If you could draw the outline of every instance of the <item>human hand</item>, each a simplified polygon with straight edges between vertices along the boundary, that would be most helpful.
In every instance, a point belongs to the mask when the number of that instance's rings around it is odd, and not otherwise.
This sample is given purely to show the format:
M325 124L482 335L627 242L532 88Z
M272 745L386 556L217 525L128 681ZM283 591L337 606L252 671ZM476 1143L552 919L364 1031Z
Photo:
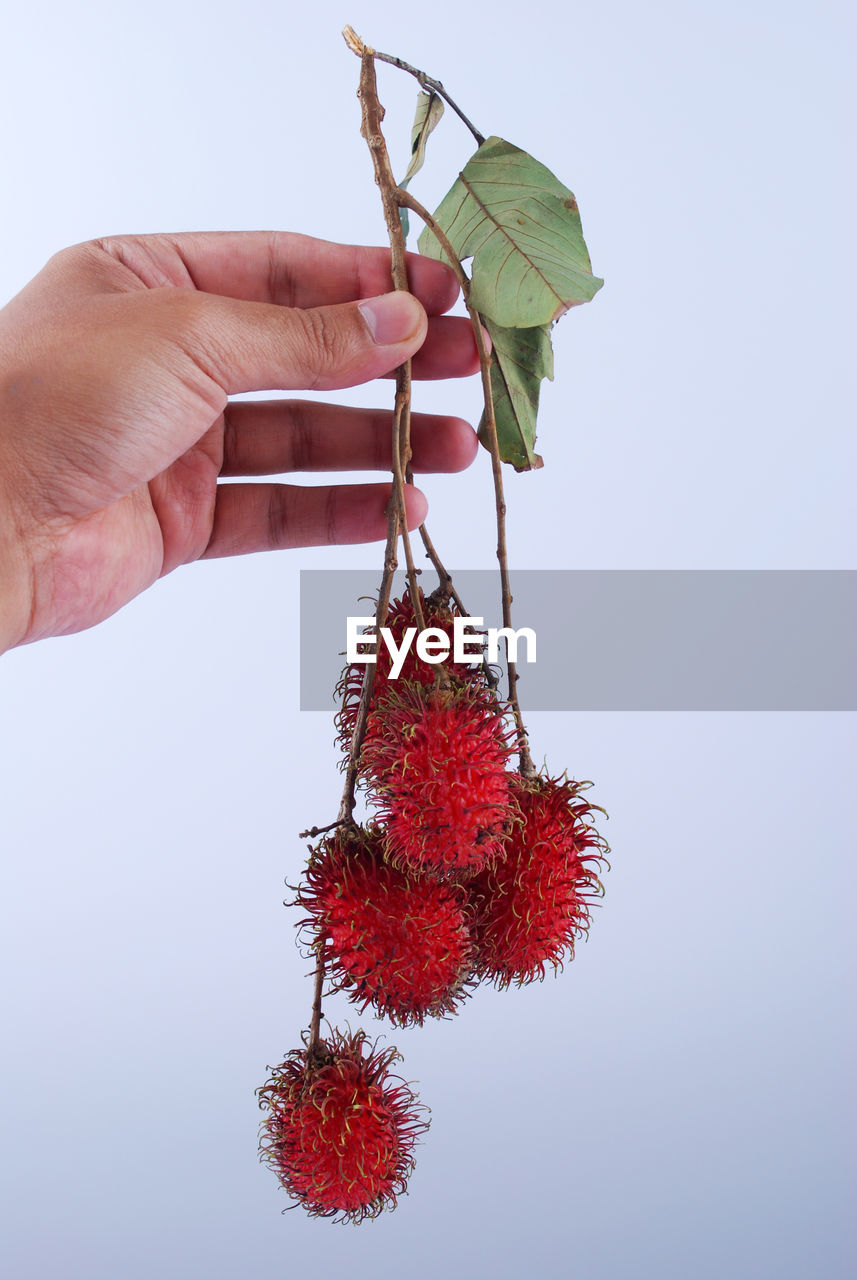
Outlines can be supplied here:
M232 394L265 389L339 389L386 375L412 355L414 378L462 377L477 371L478 359L468 319L444 316L459 290L451 270L436 262L408 254L411 294L392 294L389 251L339 245L285 232L228 232L108 238L63 249L0 313L0 651L39 638L82 630L106 618L163 575L191 560L280 548L383 539L390 484L305 487L268 483L218 485L218 477L271 475L285 472L390 468L392 413L297 401L229 402ZM471 463L477 447L473 428L458 418L412 415L413 471L457 471ZM427 505L420 491L408 485L405 510L412 529L423 520Z

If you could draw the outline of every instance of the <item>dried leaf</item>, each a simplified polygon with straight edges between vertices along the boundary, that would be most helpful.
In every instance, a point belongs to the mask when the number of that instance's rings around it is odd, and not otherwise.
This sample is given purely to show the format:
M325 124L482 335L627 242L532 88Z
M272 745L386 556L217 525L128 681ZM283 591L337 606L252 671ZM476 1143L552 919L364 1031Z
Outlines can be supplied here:
M525 152L499 138L491 136L474 153L434 215L461 260L473 256L471 299L480 313L505 328L535 328L558 318L571 306L590 300L604 282L593 275L574 195L548 169ZM444 255L431 231L426 227L418 240L421 253L442 260Z
M518 472L542 467L542 458L535 452L536 424L541 382L544 378L553 379L553 354L550 335L550 324L526 329L501 327L486 318L485 323L492 340L492 358L490 374L500 456L501 460L512 464ZM479 439L487 445L484 413L479 428Z
M411 135L411 159L404 177L399 185L402 189L406 189L412 177L416 175L424 164L426 146L428 138L440 120L444 112L444 101L435 93L430 94L421 90L418 95L416 110ZM409 227L408 210L403 208L400 213L404 236L407 238Z

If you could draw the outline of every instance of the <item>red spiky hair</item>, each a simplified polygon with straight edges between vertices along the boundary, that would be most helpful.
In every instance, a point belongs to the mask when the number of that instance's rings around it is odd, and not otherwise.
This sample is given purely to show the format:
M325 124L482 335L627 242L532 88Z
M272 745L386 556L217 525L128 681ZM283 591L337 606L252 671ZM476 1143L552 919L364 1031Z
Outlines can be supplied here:
M285 1190L313 1216L338 1217L340 1221L358 1222L395 1206L397 1196L404 1193L414 1164L413 1147L428 1127L423 1108L406 1082L390 1072L390 1065L401 1057L393 1047L378 1052L361 1031L346 1035L334 1030L329 1040L321 1041L310 1063L307 1049L293 1050L258 1091L260 1108L268 1113L260 1132L261 1159L273 1169Z
M455 1011L465 995L473 964L472 943L468 927L464 894L460 887L403 871L383 861L384 833L380 828L351 828L324 841L312 856L296 902L310 914L303 924L321 941L325 967L363 1012L370 1003L378 1014L398 1025L421 1024L426 1016L440 1017Z
M472 905L477 956L477 972L501 988L523 984L544 976L547 968L561 967L564 960L573 958L575 939L587 931L590 921L589 902L604 891L595 869L609 850L588 819L595 808L580 797L587 784L543 777L526 778L516 773L511 775L511 793L520 815L498 860L470 882L467 887Z
M366 734L360 760L361 771L385 831L386 858L402 868L439 875L465 875L477 872L500 854L509 818L509 775L505 767L513 749L503 706L490 689L472 684L426 685L391 684L379 702Z

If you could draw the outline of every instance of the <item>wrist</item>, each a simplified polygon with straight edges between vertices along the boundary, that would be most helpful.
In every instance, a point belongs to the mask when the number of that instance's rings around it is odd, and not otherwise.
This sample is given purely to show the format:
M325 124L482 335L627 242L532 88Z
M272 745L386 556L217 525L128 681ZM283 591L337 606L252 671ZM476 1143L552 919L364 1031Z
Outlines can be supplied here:
M11 506L0 488L0 655L23 642L26 637L30 614L30 598L28 561L22 543L16 536L15 521Z

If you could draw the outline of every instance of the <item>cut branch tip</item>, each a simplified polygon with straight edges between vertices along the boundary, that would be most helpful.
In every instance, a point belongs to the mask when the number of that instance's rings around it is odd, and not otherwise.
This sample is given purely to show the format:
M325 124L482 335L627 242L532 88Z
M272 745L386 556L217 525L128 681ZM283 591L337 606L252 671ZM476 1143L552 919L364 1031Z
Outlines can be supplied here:
M375 51L361 39L350 25L346 25L342 32L343 37L348 47L356 56L361 57L367 54L372 55Z

